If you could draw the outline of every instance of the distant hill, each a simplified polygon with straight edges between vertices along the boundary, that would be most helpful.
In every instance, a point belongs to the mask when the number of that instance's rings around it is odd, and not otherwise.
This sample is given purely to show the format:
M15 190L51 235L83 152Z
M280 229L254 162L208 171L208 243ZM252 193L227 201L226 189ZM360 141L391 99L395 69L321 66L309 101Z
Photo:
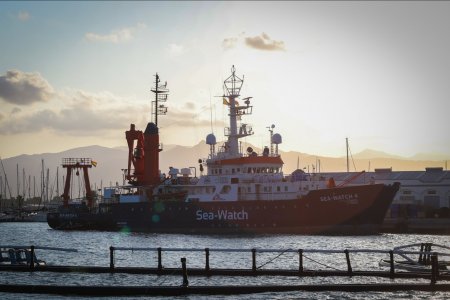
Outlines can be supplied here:
M17 195L17 163L19 167L19 193L23 193L23 170L25 168L26 196L29 190L32 197L36 189L36 196L40 195L42 160L44 160L45 175L49 168L49 194L56 196L56 171L59 166L59 194L63 193L63 178L65 171L61 166L62 158L73 157L77 158L82 157L91 158L97 162L97 167L90 170L90 178L93 189L123 183L123 174L121 169L127 169L127 159L128 151L127 147L121 147L109 148L96 145L71 149L57 153L48 153L29 155L21 155L2 160L10 189L13 196ZM423 170L427 167L445 167L445 163L441 156L436 156L438 160L431 160L425 154L419 154L411 158L405 158L378 151L367 149L359 153L353 154L353 161L350 161L350 171L373 170L377 168L391 168L397 171ZM164 150L160 154L160 168L162 173L167 173L170 166L181 169L181 168L194 167L199 176L199 165L198 160L207 158L210 151L204 140L192 147L174 145L165 145ZM279 151L285 164L283 170L287 175L299 167L311 172L320 168L320 172L337 172L346 170L346 157L329 157L319 156L293 151L285 152ZM82 187L82 176L75 176L73 183L75 189L74 196L78 196L78 187ZM0 192L5 196L5 177L3 172L0 168L1 184ZM260 153L261 149L245 143L241 148L245 149L250 145L255 151Z
M380 158L399 159L404 159L403 157L395 155L390 154L385 152L373 150L371 149L364 149L364 150L358 153L352 155L354 159L369 159Z

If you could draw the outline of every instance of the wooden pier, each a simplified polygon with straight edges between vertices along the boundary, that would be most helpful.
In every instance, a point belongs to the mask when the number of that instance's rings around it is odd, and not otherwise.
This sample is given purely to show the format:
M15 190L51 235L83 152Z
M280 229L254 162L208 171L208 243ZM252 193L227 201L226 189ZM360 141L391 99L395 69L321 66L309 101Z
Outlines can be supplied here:
M54 265L36 265L33 261L25 265L0 265L0 271L11 272L107 273L152 274L163 276L180 276L180 286L82 286L60 285L36 285L26 284L10 285L0 284L0 292L19 293L31 293L116 296L121 295L167 295L206 294L210 295L294 291L342 291L346 292L367 291L404 291L409 290L432 291L450 291L450 272L446 270L440 270L439 259L450 255L445 253L431 252L428 246L420 248L424 251L414 251L354 249L334 250L314 249L233 249L211 248L143 248L109 247L109 266L76 266ZM188 274L192 276L280 276L303 277L375 277L397 279L427 279L429 283L397 283L375 284L319 284L297 285L273 285L269 284L240 286L234 285L189 286ZM116 251L139 251L156 252L157 256L156 267L120 267L115 265L115 255ZM211 252L233 252L248 253L251 260L251 268L210 268L210 256ZM353 270L351 259L352 253L376 253L389 255L390 265L389 270ZM332 254L336 259L340 256L345 259L347 268L343 270L329 270L305 269L303 261L308 253ZM188 268L186 258L181 257L181 268L163 268L163 254L168 252L204 252L205 267ZM285 253L295 253L298 257L298 265L294 268L281 268L275 269L261 268L268 263L267 261L258 266L257 259L259 253L272 253L277 254L274 259ZM404 272L395 269L395 255L403 256L407 254L417 254L424 265L432 266L429 271ZM30 251L37 249L59 250L56 248L29 246ZM72 248L65 251L77 251ZM3 249L9 246L0 246Z

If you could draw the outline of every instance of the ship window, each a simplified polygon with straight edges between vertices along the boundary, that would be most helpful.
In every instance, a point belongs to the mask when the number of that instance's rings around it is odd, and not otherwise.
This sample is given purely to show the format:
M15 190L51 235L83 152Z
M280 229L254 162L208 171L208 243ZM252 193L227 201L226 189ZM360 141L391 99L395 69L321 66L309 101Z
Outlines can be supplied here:
M288 190L288 187L286 186L285 185L284 189L287 193Z
M232 168L232 174L235 174L235 170L236 169Z
M220 193L223 194L228 194L230 192L231 188L229 185L225 185L225 187L224 185Z
M240 173L240 168L237 168L237 172Z
M280 186L277 186L277 192L280 192L281 188L280 190Z
M250 193L251 191L251 187L247 187L247 192Z
M404 190L403 193L404 195L408 195L412 194L412 191L408 190Z
M436 190L428 190L428 192L426 193L433 195L437 194Z

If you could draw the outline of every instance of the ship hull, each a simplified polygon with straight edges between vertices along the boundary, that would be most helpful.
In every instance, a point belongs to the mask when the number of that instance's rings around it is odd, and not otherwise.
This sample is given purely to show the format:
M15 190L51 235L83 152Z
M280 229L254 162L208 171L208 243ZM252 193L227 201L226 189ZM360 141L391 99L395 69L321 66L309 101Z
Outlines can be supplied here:
M315 190L300 199L265 201L226 201L202 202L160 201L154 200L149 202L102 204L98 213L82 212L65 212L49 213L47 217L48 223L53 229L70 230L99 230L168 233L213 234L259 233L312 234L348 234L352 235L375 234L379 232L385 215L399 187L398 184L391 185L373 184L375 185L353 186L339 188Z

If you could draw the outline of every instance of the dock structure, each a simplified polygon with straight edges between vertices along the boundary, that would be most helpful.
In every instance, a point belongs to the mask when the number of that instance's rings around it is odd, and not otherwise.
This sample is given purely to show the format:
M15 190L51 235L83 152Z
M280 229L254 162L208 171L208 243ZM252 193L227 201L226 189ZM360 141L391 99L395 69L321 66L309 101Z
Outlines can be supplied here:
M109 266L75 266L53 265L35 265L31 263L27 265L0 265L0 271L13 272L102 273L153 274L160 276L180 276L180 286L83 286L61 285L40 285L24 284L10 285L0 284L0 292L18 293L62 294L111 296L124 295L165 295L169 296L178 295L197 294L218 295L297 291L341 291L345 292L384 291L388 292L412 290L423 291L450 291L450 271L441 267L439 260L450 255L446 253L432 252L429 247L424 244L420 251L357 249L331 250L327 249L261 249L257 248L247 249L201 248L153 248L109 247L109 254L110 261ZM318 284L284 285L265 284L253 285L227 285L189 286L188 274L192 276L254 276L329 277L375 277L397 279L429 279L429 283L418 282L399 283L353 284ZM156 252L157 256L156 266L150 267L124 267L115 265L115 254L119 251L139 251ZM357 253L389 254L389 270L354 270L352 266L351 255ZM251 268L212 268L210 264L210 256L211 252L228 253L248 253L251 260ZM303 262L308 253L330 254L337 258L340 256L345 259L347 268L343 270L331 269L333 270L305 269ZM163 254L170 252L204 252L205 267L188 268L186 257L181 257L181 268L175 267L167 268L163 267ZM289 269L283 268L272 269L262 268L273 260L264 262L258 266L257 258L260 253L276 253L274 259L285 253L295 253L298 257L298 266ZM410 271L399 271L395 269L395 255L403 257L408 254L419 256L419 263L430 267L426 270ZM29 249L40 249L57 250L57 248L30 246ZM73 248L66 251L74 251Z

